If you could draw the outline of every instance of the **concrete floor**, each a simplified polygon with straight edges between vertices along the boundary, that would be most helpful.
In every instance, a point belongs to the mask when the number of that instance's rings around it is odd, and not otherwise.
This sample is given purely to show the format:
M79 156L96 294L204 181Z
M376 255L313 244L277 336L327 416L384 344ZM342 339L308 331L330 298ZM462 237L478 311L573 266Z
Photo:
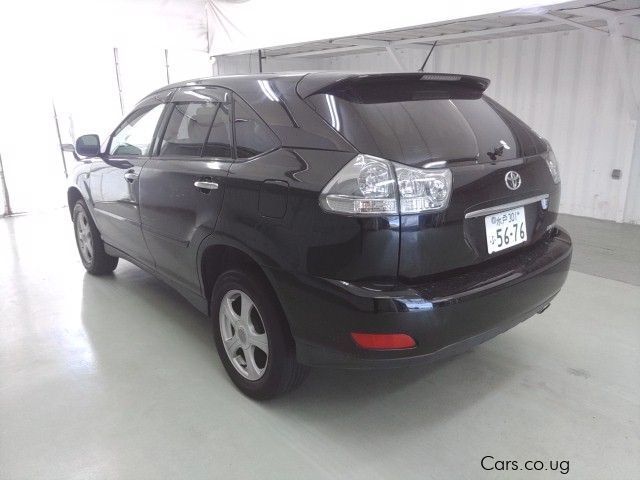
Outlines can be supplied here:
M0 479L65 479L256 478L303 479L562 478L560 472L483 472L479 461L488 454L499 460L569 460L569 478L637 478L640 467L640 286L605 278L609 268L615 278L632 274L638 266L622 261L589 265L599 276L573 271L563 291L546 312L466 354L432 366L399 370L363 372L315 370L297 392L268 403L256 403L240 395L226 378L203 317L168 287L124 261L112 277L98 278L83 274L66 213L25 216L0 221ZM598 255L606 257L606 244L592 257L579 237L594 239L593 224L572 218L572 232L576 238L578 265L599 263ZM597 224L602 239L617 242L616 226ZM631 227L628 238L638 246L640 227Z
M561 215L559 221L562 226L568 230L572 237L574 246L574 251L572 259L572 269L578 271L601 277L608 278L640 286L640 225L624 224L568 215Z

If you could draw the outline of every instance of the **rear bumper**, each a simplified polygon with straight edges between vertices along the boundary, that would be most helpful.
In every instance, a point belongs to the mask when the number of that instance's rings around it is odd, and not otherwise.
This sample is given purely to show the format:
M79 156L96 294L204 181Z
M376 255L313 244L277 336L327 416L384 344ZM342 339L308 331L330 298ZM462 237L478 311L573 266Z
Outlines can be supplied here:
M288 318L296 344L297 359L303 364L318 366L338 366L351 368L390 367L431 361L464 351L505 331L546 308L565 282L572 254L571 240L566 232L558 228L531 247L460 272L455 272L422 284L389 291L272 270L268 272ZM382 333L406 333L415 339L417 346L411 349L378 351L366 350L356 346L351 337L351 332Z

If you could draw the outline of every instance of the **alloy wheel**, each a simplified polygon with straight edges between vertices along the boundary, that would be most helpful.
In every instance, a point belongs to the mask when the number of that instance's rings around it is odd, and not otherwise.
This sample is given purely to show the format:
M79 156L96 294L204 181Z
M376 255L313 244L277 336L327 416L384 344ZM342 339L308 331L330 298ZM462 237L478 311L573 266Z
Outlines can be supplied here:
M90 264L94 257L94 248L92 234L88 218L84 211L80 211L77 215L76 220L76 233L79 249L82 256L86 263Z
M222 342L230 362L241 375L251 381L259 380L265 374L269 353L269 343L260 312L251 298L246 293L239 290L230 290L224 296L220 305L219 320Z

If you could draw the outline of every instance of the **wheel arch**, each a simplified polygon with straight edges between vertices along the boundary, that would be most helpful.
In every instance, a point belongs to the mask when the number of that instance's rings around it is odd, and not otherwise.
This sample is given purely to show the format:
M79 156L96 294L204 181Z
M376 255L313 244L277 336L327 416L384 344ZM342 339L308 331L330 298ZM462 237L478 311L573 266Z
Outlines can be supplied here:
M201 287L209 309L213 287L218 277L225 271L234 266L247 268L254 271L266 280L280 304L280 300L275 290L273 281L264 266L267 262L258 255L242 244L230 238L219 237L215 234L203 241L198 252L198 274L200 279Z
M69 187L67 192L68 206L70 214L73 218L73 210L75 205L77 201L84 198L79 188L75 186Z
M269 263L240 243L231 239L217 239L217 241L205 241L199 250L198 259L198 264L200 279L207 306L206 312L211 316L211 299L213 288L219 276L230 268L237 267L250 270L261 277L275 300L284 320L287 335L293 343L294 352L297 351L297 343L293 331L291 320L288 316L282 301L275 287L276 284L268 268L265 268Z

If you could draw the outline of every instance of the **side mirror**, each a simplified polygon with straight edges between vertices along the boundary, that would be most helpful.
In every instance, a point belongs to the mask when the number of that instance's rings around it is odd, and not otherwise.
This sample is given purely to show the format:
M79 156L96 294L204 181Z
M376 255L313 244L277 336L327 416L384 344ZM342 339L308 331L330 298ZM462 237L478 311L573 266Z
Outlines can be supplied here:
M77 138L75 146L75 150L77 154L86 157L92 157L100 155L100 143L99 136L95 134L87 134L89 135L84 135Z

